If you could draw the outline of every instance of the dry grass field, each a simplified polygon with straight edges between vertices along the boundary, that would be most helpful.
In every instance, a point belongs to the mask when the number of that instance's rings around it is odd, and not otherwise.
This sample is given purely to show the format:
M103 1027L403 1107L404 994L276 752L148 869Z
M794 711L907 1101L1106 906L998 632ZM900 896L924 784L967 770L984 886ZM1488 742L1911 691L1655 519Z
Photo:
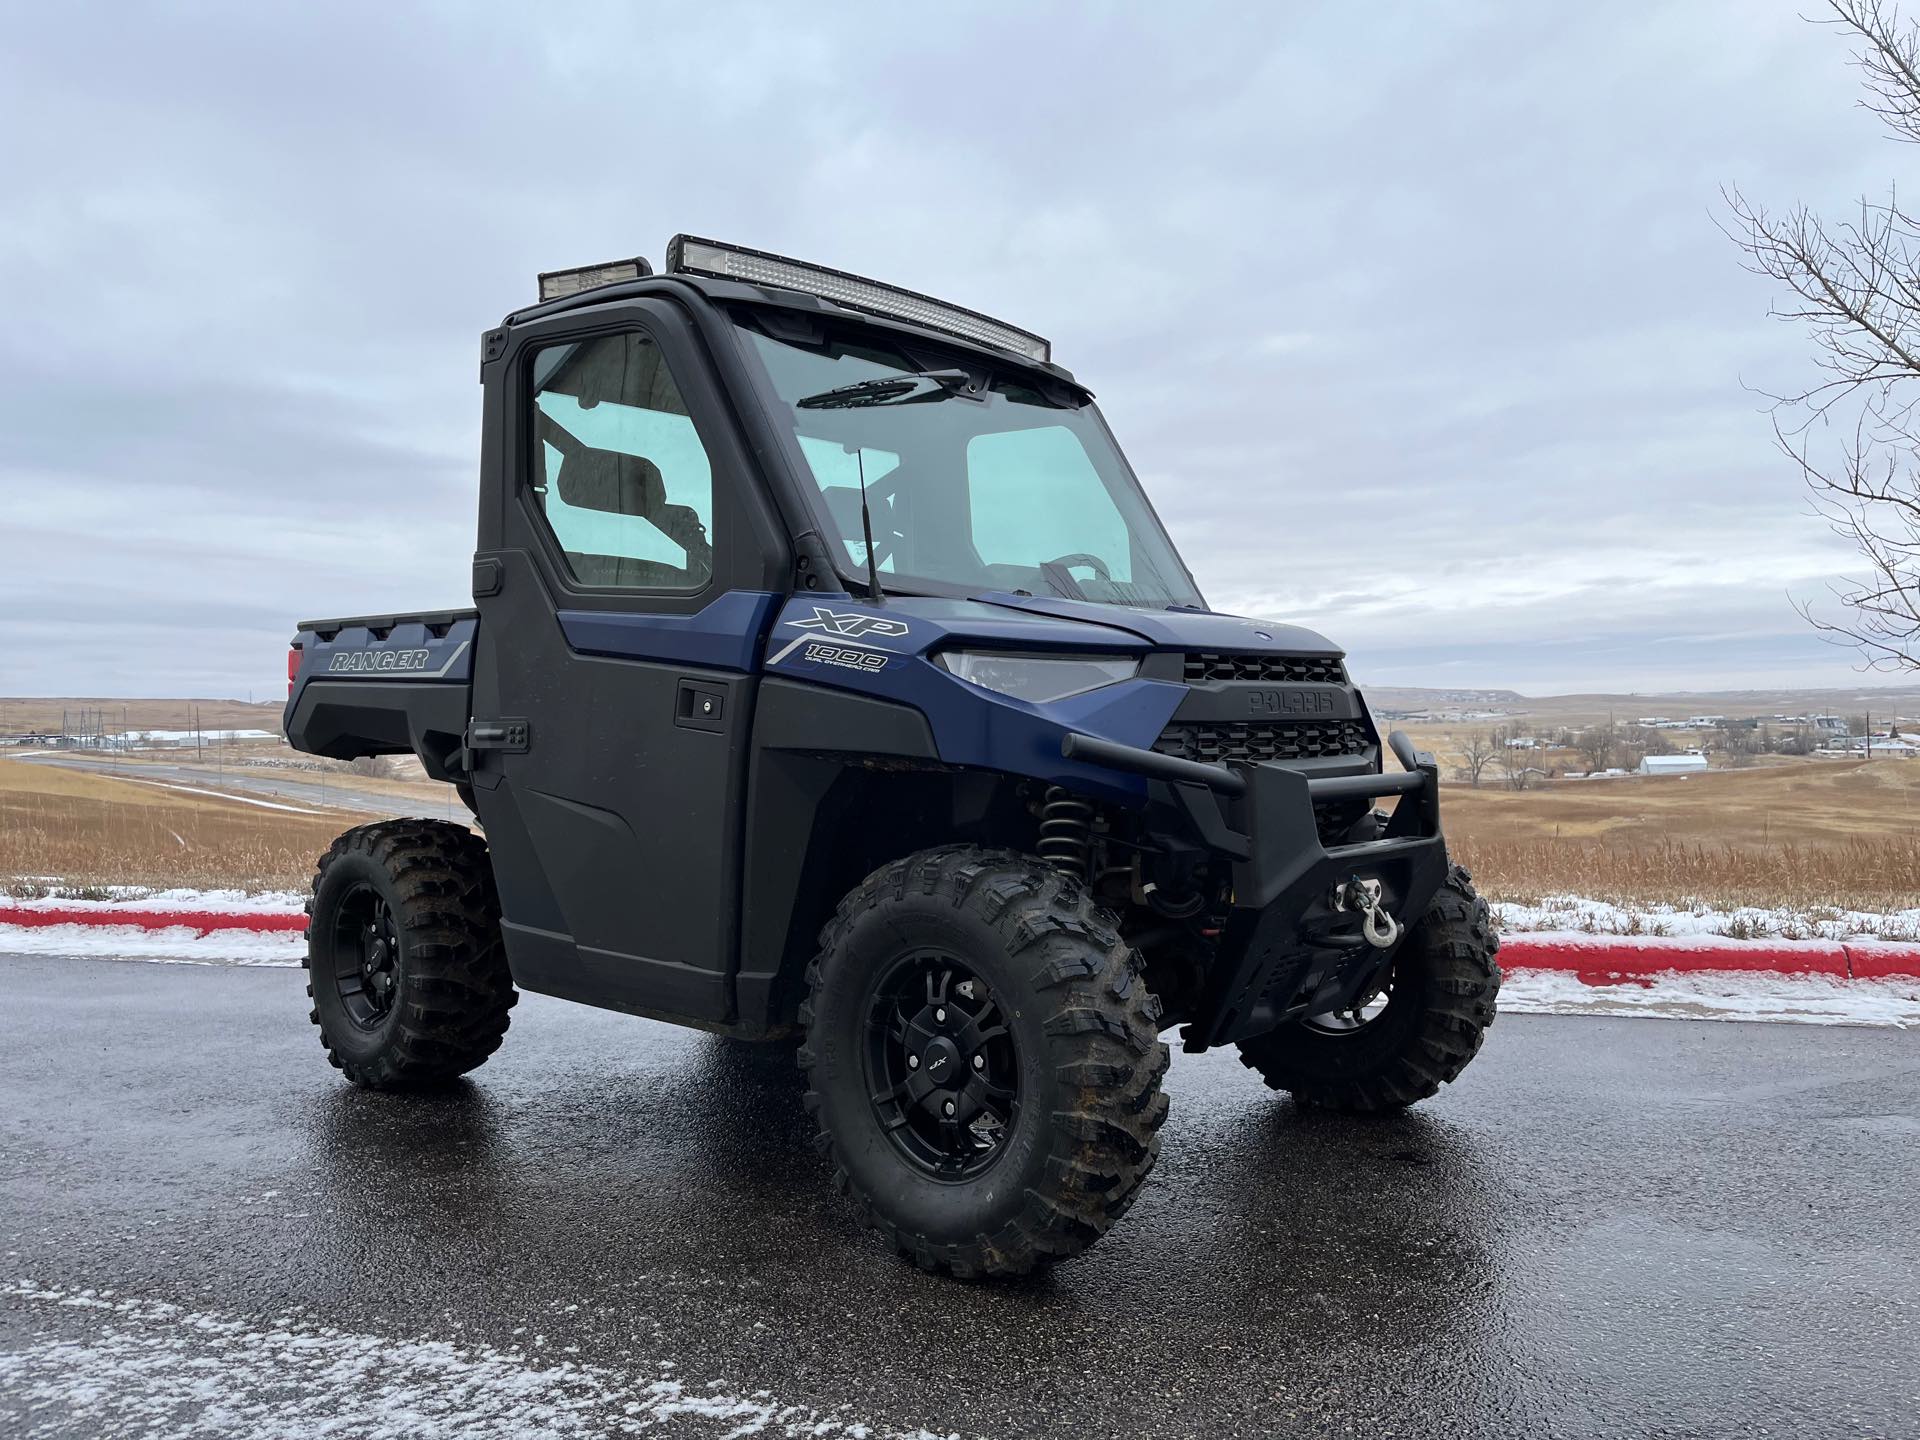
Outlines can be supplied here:
M0 759L0 888L23 889L21 882L54 882L68 887L116 884L258 889L302 889L308 884L315 859L340 831L367 818L343 810L306 815L207 796L187 794L127 779Z
M1888 912L1920 907L1920 760L1873 761L1778 761L1696 775L1553 783L1514 793L1491 778L1478 790L1448 779L1442 810L1451 844L1492 898L1530 903L1560 893L1620 904ZM341 809L306 815L136 783L140 761L117 759L118 774L87 773L0 758L0 886L35 878L71 885L129 884L303 889L315 856L340 830L365 818ZM348 780L387 792L443 793L424 782Z
M1621 904L1656 903L1888 911L1920 906L1920 761L1805 761L1691 775L1566 782L1515 792L1487 783L1477 790L1456 782L1444 785L1442 808L1449 841L1488 893L1505 900L1534 901L1547 894L1576 894Z

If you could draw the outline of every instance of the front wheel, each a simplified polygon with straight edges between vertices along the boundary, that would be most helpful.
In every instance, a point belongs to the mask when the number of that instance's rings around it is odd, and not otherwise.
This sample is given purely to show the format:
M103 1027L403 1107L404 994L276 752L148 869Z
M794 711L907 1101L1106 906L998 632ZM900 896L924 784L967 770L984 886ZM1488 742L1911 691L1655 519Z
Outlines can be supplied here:
M807 1104L838 1188L853 1194L868 1223L923 1268L967 1276L1024 1274L1040 1263L1076 1254L1101 1237L1132 1202L1155 1160L1167 1103L1159 1088L1170 1056L1157 1038L1159 1007L1140 977L1138 957L1079 881L1013 852L958 846L923 852L877 870L845 899L824 932L800 1016L807 1037L798 1057L808 1079Z
M1501 975L1495 959L1498 947L1487 905L1474 891L1468 871L1454 864L1424 916L1402 943L1383 988L1348 1010L1300 1019L1238 1043L1243 1063L1260 1074L1270 1087L1288 1091L1298 1100L1343 1111L1372 1112L1402 1108L1429 1097L1457 1077L1480 1050L1485 1030L1494 1022Z

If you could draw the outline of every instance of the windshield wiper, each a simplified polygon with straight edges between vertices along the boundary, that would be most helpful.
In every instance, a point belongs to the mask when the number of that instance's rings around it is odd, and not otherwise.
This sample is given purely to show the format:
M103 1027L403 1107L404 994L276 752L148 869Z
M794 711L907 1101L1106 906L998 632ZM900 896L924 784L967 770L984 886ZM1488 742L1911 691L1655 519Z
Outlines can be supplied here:
M948 369L911 375L903 374L871 378L804 397L794 402L797 408L814 409L852 408L943 400L969 391L973 378L962 369Z

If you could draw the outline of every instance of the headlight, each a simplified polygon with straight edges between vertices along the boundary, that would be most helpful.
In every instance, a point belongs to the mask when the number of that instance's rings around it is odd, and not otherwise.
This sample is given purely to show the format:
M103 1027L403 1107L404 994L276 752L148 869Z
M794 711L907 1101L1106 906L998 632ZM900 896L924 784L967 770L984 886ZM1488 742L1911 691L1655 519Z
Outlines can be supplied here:
M938 653L934 659L954 675L982 688L1033 703L1047 703L1089 691L1136 675L1140 662L1134 657L1062 656L1027 653L996 653L955 650Z

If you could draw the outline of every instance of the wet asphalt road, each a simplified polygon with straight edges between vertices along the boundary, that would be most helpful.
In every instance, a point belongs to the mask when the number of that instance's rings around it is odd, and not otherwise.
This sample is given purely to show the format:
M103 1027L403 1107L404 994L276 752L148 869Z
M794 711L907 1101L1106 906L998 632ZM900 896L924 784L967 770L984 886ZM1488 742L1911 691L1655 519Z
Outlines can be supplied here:
M990 1436L1920 1435L1920 1035L1892 1030L1507 1016L1464 1081L1411 1115L1369 1124L1302 1111L1269 1094L1226 1053L1176 1060L1162 1162L1129 1219L1085 1258L1021 1284L967 1286L918 1275L865 1238L814 1158L788 1057L528 996L501 1053L454 1093L429 1099L365 1096L336 1081L305 1022L300 972L0 957L0 1435L390 1435L547 1433L782 1434L809 1425Z

